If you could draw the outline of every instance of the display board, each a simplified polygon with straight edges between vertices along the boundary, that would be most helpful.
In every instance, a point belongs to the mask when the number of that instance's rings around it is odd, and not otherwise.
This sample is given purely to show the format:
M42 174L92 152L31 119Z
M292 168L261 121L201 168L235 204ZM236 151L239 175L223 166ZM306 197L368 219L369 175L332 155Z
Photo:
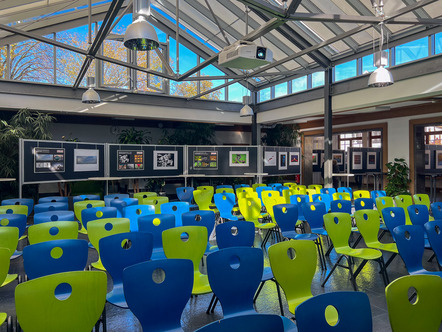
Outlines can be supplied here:
M348 160L347 160L349 172L354 174L361 173L376 173L381 172L382 168L382 148L349 148L348 153Z
M20 140L20 158L21 184L26 184L46 182L58 182L65 181L86 180L90 177L101 177L105 176L105 144L38 140L26 140Z
M264 146L263 149L262 156L263 172L273 175L299 174L301 169L301 155L300 148L294 147L280 147Z
M321 169L324 162L325 161L324 150L313 150L312 161L313 172L321 172ZM345 171L346 152L343 150L333 150L332 153L332 159L337 160L338 165L341 173Z
M203 174L207 176L231 176L244 175L244 173L257 173L257 164L258 146L187 146L187 163L188 167L187 171L189 175L198 174Z
M154 145L134 145L108 144L109 166L109 176L114 177L131 178L154 177L170 177L182 175L184 169L183 160L184 146Z

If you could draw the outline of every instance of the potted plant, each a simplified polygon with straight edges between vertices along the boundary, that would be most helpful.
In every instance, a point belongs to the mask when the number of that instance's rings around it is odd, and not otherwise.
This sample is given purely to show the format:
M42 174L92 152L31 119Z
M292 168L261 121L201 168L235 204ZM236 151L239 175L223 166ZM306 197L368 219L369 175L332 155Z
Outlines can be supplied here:
M387 170L387 180L388 182L385 188L387 196L393 197L398 195L409 194L409 185L411 181L409 178L409 169L408 165L405 161L405 159L399 158L395 158L394 162L390 162L386 164Z

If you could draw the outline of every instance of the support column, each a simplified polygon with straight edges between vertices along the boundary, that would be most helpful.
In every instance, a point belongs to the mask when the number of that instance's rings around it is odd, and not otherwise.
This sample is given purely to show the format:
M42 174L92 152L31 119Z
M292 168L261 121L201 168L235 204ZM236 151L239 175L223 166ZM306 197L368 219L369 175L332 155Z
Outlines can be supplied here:
M252 117L252 123L251 128L252 136L252 140L251 144L254 145L261 145L261 125L257 123L256 119L257 117L256 112Z
M332 175L332 171L333 167L332 162L332 153L333 149L332 144L332 96L331 92L332 84L332 68L328 68L325 72L324 97L324 160L325 158L324 167L324 187L329 188L333 186Z

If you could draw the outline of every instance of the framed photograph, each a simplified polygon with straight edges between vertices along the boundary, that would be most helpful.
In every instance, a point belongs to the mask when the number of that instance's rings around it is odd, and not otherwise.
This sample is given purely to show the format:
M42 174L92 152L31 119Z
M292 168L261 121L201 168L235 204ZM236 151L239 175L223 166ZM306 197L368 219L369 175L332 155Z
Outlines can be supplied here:
M357 170L361 170L363 169L362 160L362 152L353 152L352 157L352 169Z
M178 169L178 151L152 151L154 152L153 159L153 169L156 170L174 170Z
M367 155L367 168L368 170L372 170L377 168L377 153L375 152L368 152Z
M138 151L118 150L117 152L117 156L118 160L117 163L118 167L118 171L135 170L144 170L144 150Z
M431 150L425 150L425 169L431 169Z
M279 152L279 165L278 169L281 170L287 170L288 166L287 156L287 152Z
M97 171L99 170L99 150L93 149L74 149L74 172L78 172Z
M299 154L299 152L290 152L289 155L289 165L292 166L296 166L300 165Z
M312 165L317 165L319 164L318 159L318 153L313 153L312 156Z
M333 157L332 159L337 161L338 166L339 165L343 165L344 161L343 154L341 153L333 153Z
M34 173L63 173L65 170L65 148L52 148L36 147L33 148L34 162Z
M193 168L196 169L211 169L215 170L218 169L218 152L216 151L194 151L193 154L193 161L194 163Z
M264 166L277 166L277 152L275 151L265 151L264 160Z
M442 169L442 151L436 150L436 169Z
M229 166L232 167L248 167L249 165L249 151L229 151Z

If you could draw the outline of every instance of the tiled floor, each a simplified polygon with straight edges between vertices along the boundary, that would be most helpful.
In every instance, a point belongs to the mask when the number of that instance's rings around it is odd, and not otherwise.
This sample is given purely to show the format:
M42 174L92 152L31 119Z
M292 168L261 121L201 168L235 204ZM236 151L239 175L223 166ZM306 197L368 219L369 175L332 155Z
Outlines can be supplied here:
M391 331L389 323L384 292L384 287L377 263L369 262L364 268L357 279L357 284L360 290L367 293L371 303L373 322L373 331L380 332ZM213 314L205 314L212 295L208 294L190 300L182 315L182 324L184 331L192 331L208 323L222 318L222 311L219 303ZM139 323L130 310L120 309L107 303L107 331L142 331ZM348 271L341 268L337 269L323 289L320 284L325 279L325 273L321 273L319 262L312 286L312 291L314 295L326 292L345 290L353 290L348 275ZM266 313L279 314L279 307L275 284L269 281L264 287L256 303L256 309L258 313ZM15 316L14 297L14 289L17 283L15 282L0 289L0 312L6 312L10 315ZM402 261L398 255L387 270L391 281L407 274ZM20 257L12 261L10 269L11 273L23 273L22 257ZM424 267L430 270L437 270L436 262L428 263L427 259L431 256L431 252L426 252L424 258ZM327 261L328 274L337 257L333 250ZM89 263L96 260L97 255L95 250L89 248ZM292 317L288 310L288 306L283 298L285 316ZM259 247L261 240L261 235L256 233L255 245ZM391 242L391 236L387 235L383 238L383 242ZM6 326L1 326L0 331L6 331ZM265 265L269 264L266 256ZM385 260L390 256L386 253ZM109 281L109 289L111 286L111 281ZM364 246L362 240L360 246Z

